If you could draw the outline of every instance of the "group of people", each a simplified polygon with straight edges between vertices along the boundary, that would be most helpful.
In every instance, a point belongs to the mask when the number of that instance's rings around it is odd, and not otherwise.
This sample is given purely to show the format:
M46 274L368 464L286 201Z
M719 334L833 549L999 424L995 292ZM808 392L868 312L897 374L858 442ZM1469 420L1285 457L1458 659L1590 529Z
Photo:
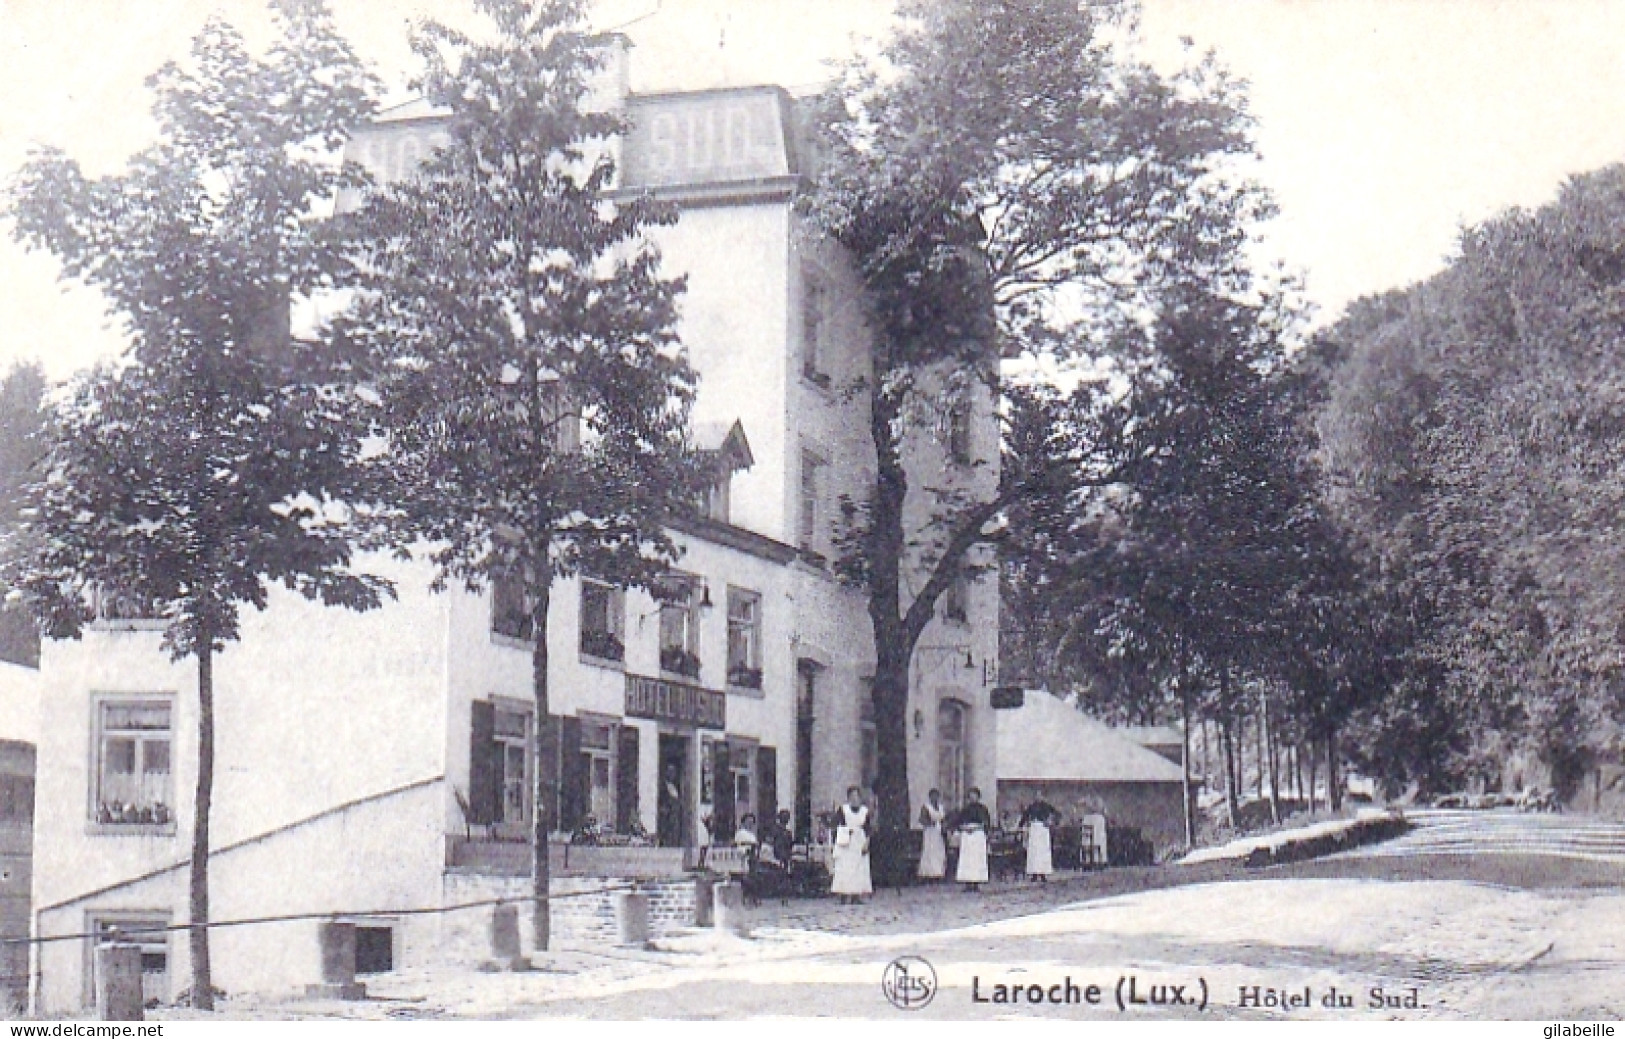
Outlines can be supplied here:
M973 787L968 791L965 804L951 814L943 805L940 790L932 789L918 816L923 833L918 875L923 880L943 880L947 873L948 833L957 834L958 852L953 879L968 891L978 891L989 879L989 834L993 825L988 808L981 802L980 789ZM833 814L832 891L845 904L856 904L873 889L868 840L873 829L873 813L858 786L847 790L847 801ZM1043 883L1054 870L1050 826L1057 812L1041 800L1024 811L1021 825L1026 837L1026 875Z
M767 825L758 832L757 818L754 813L747 812L741 818L734 836L734 845L753 857L753 862L778 867L787 867L791 861L795 840L791 825L791 812L787 809L780 809L776 819L770 819Z

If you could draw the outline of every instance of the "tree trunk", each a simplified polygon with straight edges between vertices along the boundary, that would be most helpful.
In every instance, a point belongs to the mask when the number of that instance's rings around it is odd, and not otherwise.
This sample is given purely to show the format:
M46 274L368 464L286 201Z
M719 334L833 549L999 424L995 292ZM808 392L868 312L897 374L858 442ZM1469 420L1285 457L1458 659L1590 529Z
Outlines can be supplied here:
M1226 772L1226 805L1230 827L1233 831L1238 828L1239 812L1239 803L1237 775L1237 764L1232 726L1228 721L1221 719L1220 725Z
M533 759L535 763L533 782L532 860L533 925L536 950L549 950L551 937L549 836L555 814L556 791L550 766L556 763L557 729L550 711L548 637L548 615L550 603L551 574L547 567L548 549L545 540L536 565L545 576L526 583L535 584L532 629L534 641L532 660L534 709L535 715Z
M871 396L870 432L877 459L876 483L866 547L869 567L868 604L877 663L872 688L878 748L875 787L878 800L878 830L907 830L911 821L906 733L911 661L917 636L912 639L902 611L901 588L905 553L904 510L907 494L907 477L894 435L897 424L897 405L877 381Z
M1311 812L1317 811L1317 785L1318 753L1316 743L1312 736L1306 736L1304 748L1307 752L1306 772L1307 778L1307 798L1309 808Z
M1328 805L1332 811L1341 811L1343 801L1339 771L1336 734L1334 730L1328 732L1325 738L1327 775Z
M1261 769L1267 761L1269 776L1269 800L1272 823L1279 824L1281 820L1279 789L1279 772L1275 746L1274 732L1270 723L1268 691L1261 689L1260 698L1260 725L1263 738L1263 747L1264 759L1261 763Z
M1303 789L1303 779L1301 753L1301 745L1296 742L1288 744L1287 749L1289 757L1289 768L1293 784L1294 800L1300 804L1304 802Z
M1182 674L1180 685L1181 731L1182 739L1181 755L1183 810L1186 850L1195 848L1196 826L1191 788L1191 769L1190 706L1187 676Z
M1202 739L1201 758L1201 772L1204 788L1210 791L1212 783L1212 775L1209 748L1210 740L1209 732L1210 728L1209 720L1204 716L1200 722Z
M907 654L899 660L891 653L879 655L872 690L877 748L875 788L878 816L871 857L875 885L904 883L903 864L907 858L906 840L911 821L907 755L908 745L906 726L910 676Z
M1264 781L1265 777L1265 732L1263 714L1260 712L1253 727L1255 756L1255 791L1256 797L1261 803L1265 797Z
M214 1007L208 924L210 917L209 879L210 825L215 749L212 631L207 623L199 622L197 650L199 705L197 774L190 873L189 946L191 965L191 1006L196 1009L212 1011Z

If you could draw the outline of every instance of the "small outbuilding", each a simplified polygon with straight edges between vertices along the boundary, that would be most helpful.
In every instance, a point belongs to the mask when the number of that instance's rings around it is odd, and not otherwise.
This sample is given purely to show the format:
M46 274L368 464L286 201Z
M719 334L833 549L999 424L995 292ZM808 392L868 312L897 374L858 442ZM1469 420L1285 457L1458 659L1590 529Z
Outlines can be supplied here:
M1056 807L1066 822L1077 822L1090 813L1102 813L1112 827L1134 827L1159 855L1184 845L1183 793L1185 780L1180 766L1121 731L1084 714L1072 703L1041 690L1026 690L1020 706L997 711L997 744L998 808L1000 816L1018 816L1026 805L1041 799Z

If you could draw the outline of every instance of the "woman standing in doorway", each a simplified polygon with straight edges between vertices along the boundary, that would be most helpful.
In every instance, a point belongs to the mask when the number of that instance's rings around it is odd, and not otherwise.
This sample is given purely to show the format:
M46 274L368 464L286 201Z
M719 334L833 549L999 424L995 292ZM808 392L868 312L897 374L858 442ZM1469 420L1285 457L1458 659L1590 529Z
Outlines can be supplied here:
M988 832L991 827L991 818L985 805L980 803L980 789L973 787L968 791L966 803L958 813L957 822L962 835L955 880L965 885L966 891L977 891L989 878L988 847Z
M947 814L941 803L941 792L933 787L928 794L928 802L921 807L919 818L923 831L921 853L918 869L919 878L929 880L942 880L946 871L946 850L943 825Z
M873 893L868 846L868 834L870 823L870 810L862 802L862 792L858 786L848 788L848 802L839 807L835 820L836 824L831 891L840 897L842 904L859 904L862 896Z

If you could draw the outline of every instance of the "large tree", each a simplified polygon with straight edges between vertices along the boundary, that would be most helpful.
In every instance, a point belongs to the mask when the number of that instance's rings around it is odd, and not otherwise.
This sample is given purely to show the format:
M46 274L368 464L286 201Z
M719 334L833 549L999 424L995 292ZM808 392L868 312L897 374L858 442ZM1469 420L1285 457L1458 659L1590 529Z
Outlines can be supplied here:
M315 219L317 208L353 179L329 160L347 128L367 115L369 82L319 0L272 0L279 36L258 56L227 23L212 20L193 42L189 60L167 64L150 78L160 138L117 175L89 180L74 161L52 150L35 154L14 184L10 209L19 241L57 254L66 275L98 288L124 322L130 344L121 360L86 375L53 415L49 450L32 495L27 548L11 583L31 597L53 636L73 635L111 599L166 621L164 644L174 657L197 660L199 728L190 874L192 1005L213 1008L208 941L210 822L215 755L213 667L216 655L238 636L241 607L264 608L270 584L282 584L323 602L361 609L376 605L386 585L350 571L350 547L333 500L345 494L359 444L319 351L288 341L289 295L318 291L346 267L342 252Z
M45 449L44 432L46 379L42 368L36 363L14 365L0 384L0 539L10 539L17 534L27 487L34 477ZM31 613L19 603L7 600L0 608L0 660L32 667L38 666L39 642L36 622Z
M1123 389L1093 391L1114 394L1124 415L1114 485L1082 502L1018 502L1004 554L1011 597L1013 650L1037 662L1057 685L1083 687L1092 709L1114 715L1129 707L1136 721L1176 716L1187 730L1196 715L1219 721L1224 741L1230 821L1238 814L1234 732L1245 718L1267 719L1273 714L1265 691L1293 640L1300 600L1335 568L1316 513L1311 481L1301 479L1300 448L1282 380L1292 316L1277 293L1249 302L1186 284L1168 286L1138 349L1120 353ZM1073 427L1074 450L1096 441L1092 430Z
M697 380L674 330L681 280L664 277L646 231L675 219L674 211L644 198L607 199L615 175L606 144L626 129L623 115L584 106L590 76L601 60L600 44L581 32L585 0L479 0L492 32L480 40L431 22L414 39L427 68L417 88L446 114L447 141L414 176L379 193L359 215L366 277L344 334L368 345L386 448L373 460L393 505L388 517L398 543L424 542L438 571L438 585L456 582L475 592L500 581L525 589L536 714L533 837L534 926L539 949L550 941L548 838L557 806L550 768L558 741L548 691L548 616L554 580L584 570L627 586L656 586L678 553L665 524L695 507L702 471L687 443L687 419Z
M1407 778L1438 786L1477 774L1494 782L1509 746L1526 741L1546 759L1560 788L1570 788L1596 753L1607 750L1625 713L1625 645L1617 621L1625 593L1615 518L1625 499L1625 437L1620 420L1625 394L1620 372L1621 288L1625 281L1625 167L1615 166L1569 181L1553 203L1535 211L1514 210L1466 231L1448 268L1420 285L1357 303L1323 338L1331 376L1320 420L1329 500L1381 565L1390 596L1406 610L1415 635L1392 700L1369 719L1367 753Z
M1172 262L1189 269L1228 264L1251 218L1267 208L1261 196L1227 170L1230 160L1250 154L1249 125L1237 86L1208 60L1166 78L1122 53L1131 7L1060 0L912 0L901 5L899 29L878 60L855 68L826 95L817 119L821 172L805 206L815 223L852 256L865 293L873 351L872 374L855 388L866 402L877 467L873 489L852 509L847 574L866 585L877 656L873 692L878 740L880 818L894 828L909 820L906 731L910 659L940 597L961 574L986 565L977 549L1003 507L1025 495L1046 493L1045 475L1011 463L994 476L987 466L937 487L920 484L906 462L932 434L919 417L978 396L1004 399L1001 358L1050 351L1072 357L1090 350L1100 328L1115 325Z

